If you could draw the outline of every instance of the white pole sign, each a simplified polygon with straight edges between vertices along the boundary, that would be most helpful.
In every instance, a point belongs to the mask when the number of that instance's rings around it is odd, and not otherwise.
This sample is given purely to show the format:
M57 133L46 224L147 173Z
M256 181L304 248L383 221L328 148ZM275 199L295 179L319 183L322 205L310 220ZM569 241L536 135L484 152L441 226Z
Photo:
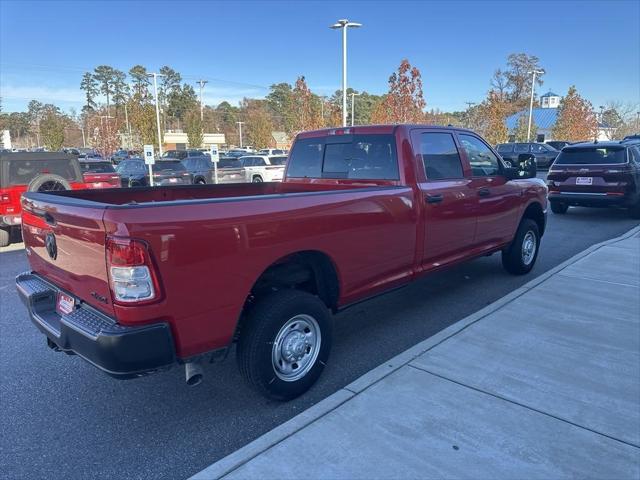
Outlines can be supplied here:
M213 162L214 170L214 183L217 184L218 182L218 175L217 168L219 160L219 154L217 145L211 145L210 148L210 153L211 161Z
M144 161L148 166L150 186L154 186L152 166L155 164L154 149L153 145L144 145Z

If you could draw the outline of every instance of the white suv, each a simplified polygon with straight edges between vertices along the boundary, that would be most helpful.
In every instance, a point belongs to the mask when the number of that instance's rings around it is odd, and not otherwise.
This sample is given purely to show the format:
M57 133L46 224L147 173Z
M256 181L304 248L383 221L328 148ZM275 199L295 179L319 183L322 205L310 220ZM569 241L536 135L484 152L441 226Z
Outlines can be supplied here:
M287 157L283 155L278 156L258 155L247 155L239 158L240 167L244 175L244 182L251 182L256 183L282 181Z
M281 149L262 149L257 152L258 155L274 156L285 155L288 153L287 150Z

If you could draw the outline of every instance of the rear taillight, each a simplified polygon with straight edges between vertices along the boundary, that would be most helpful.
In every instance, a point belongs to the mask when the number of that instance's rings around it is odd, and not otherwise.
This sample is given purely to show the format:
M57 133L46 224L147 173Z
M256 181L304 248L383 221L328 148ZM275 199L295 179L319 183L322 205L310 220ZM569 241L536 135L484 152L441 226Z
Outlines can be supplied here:
M8 193L1 193L0 196L0 203L10 203L10 197Z
M110 285L114 297L114 301L120 303L149 302L157 299L159 295L159 289L154 269L147 246L144 242L125 238L112 237L107 240L106 248Z

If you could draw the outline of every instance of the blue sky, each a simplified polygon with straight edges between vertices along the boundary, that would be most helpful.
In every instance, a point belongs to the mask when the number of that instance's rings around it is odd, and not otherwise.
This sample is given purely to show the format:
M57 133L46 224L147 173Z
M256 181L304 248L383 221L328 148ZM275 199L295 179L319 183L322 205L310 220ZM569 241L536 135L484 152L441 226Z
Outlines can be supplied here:
M503 66L508 53L521 52L537 55L547 72L542 89L564 94L572 83L597 107L609 100L640 103L640 4L639 0L583 1L422 1L296 2L274 1L142 1L136 2L52 1L39 2L0 0L0 90L3 111L23 110L31 98L60 105L64 109L83 106L83 93L78 86L83 72L105 63L125 71L135 64L144 64L151 72L165 64L174 67L192 85L199 77L209 80L204 97L207 104L215 104L224 99L236 104L243 96L260 97L268 93L269 84L285 81L292 83L302 73L315 93L330 94L341 86L341 40L339 32L327 28L340 17L363 23L363 28L349 31L349 87L374 93L385 93L389 76L404 57L422 71L427 109L464 110L466 101L480 102L487 92L492 71Z

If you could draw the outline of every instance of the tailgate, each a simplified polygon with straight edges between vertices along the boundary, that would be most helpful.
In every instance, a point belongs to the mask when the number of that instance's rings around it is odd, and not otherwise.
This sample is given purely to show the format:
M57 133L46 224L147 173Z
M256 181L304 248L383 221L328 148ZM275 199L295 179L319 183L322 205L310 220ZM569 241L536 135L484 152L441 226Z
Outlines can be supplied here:
M37 194L39 199L23 198L23 238L31 269L57 286L105 313L114 316L107 273L105 253L105 242L106 238L103 220L104 207L82 206L61 202L62 198L54 195Z

